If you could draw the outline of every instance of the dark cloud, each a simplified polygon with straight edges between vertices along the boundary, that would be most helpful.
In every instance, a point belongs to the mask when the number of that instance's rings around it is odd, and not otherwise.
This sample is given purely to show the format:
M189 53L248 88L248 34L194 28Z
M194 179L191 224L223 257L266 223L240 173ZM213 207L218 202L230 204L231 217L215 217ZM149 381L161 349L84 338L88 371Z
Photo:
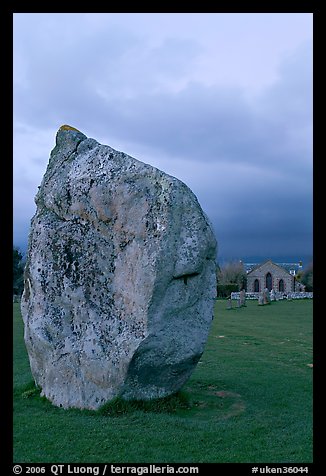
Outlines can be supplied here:
M23 233L22 221L30 212L37 185L45 169L50 150L48 138L30 139L31 135L45 129L53 141L56 130L63 123L70 123L86 134L162 169L186 182L195 192L214 225L222 253L232 255L233 248L243 255L252 253L256 247L267 254L279 250L311 253L312 187L312 45L307 41L287 54L280 63L276 80L256 94L248 94L241 82L241 67L238 84L210 83L197 75L206 49L197 35L175 36L170 32L150 42L140 29L124 27L112 17L102 22L89 15L39 14L27 18L17 15L15 21L16 36L14 104L16 139L18 144L16 156L16 212L18 236ZM20 187L25 154L33 170L30 188ZM28 211L26 207L28 192L30 196ZM30 140L30 152L24 151ZM231 49L236 54L236 41Z

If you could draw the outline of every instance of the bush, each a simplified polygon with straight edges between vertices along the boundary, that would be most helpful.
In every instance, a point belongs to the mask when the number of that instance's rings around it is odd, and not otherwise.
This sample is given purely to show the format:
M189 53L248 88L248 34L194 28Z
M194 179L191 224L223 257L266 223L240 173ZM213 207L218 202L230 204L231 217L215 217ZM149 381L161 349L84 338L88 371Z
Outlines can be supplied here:
M313 290L313 264L312 262L308 264L308 265L301 273L300 277L298 277L298 281L305 285L305 291L308 292L312 292Z
M239 290L239 286L238 284L230 283L228 284L221 284L217 286L217 297L224 298L225 298L229 297L232 292L238 292Z
M222 285L236 284L238 286L236 290L237 291L241 290L242 288L246 288L247 275L242 261L234 261L227 263L222 267L217 266L217 279L218 287Z

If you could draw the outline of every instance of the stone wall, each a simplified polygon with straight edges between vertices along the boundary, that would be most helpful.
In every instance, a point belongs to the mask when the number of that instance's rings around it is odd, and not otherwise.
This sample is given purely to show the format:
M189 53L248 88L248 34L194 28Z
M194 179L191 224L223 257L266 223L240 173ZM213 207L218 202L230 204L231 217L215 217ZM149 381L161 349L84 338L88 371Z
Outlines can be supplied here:
M276 300L291 299L313 299L313 292L298 292L282 293L276 292L275 294ZM246 292L246 299L251 300L258 300L258 298L261 293L253 292ZM232 293L231 294L231 299L234 300L239 300L240 298L240 292L234 292Z

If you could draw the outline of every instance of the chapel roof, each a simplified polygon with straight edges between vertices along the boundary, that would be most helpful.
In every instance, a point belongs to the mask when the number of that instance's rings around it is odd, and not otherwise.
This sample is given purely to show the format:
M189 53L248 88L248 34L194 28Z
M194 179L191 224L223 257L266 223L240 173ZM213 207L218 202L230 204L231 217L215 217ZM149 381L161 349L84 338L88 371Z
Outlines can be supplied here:
M267 260L263 262L258 264L251 269L247 274L248 275L255 271L266 264L269 263L273 265L278 267L279 268L284 272L284 271L289 274L291 275L291 273L283 266L279 264L275 263L270 259L267 259Z

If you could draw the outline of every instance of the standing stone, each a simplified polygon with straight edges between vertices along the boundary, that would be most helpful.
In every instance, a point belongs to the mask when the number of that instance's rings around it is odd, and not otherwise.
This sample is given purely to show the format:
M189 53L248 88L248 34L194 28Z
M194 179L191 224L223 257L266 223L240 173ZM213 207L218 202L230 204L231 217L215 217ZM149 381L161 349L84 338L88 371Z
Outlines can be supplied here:
M24 336L33 377L45 396L57 406L95 409L117 396L127 399L149 399L167 396L177 391L190 376L203 352L213 316L214 302L211 298L216 286L216 241L210 224L192 191L181 181L108 146L102 145L69 126L62 126L58 131L47 169L35 199L37 210L32 220L24 279L25 283L21 306L25 332Z
M270 304L271 302L270 293L268 289L269 288L265 288L263 292L264 305L265 304Z
M239 296L240 302L240 306L242 307L246 306L246 293L244 289L243 288L240 292Z
M274 289L272 289L270 293L270 300L272 301L276 301L276 294Z

